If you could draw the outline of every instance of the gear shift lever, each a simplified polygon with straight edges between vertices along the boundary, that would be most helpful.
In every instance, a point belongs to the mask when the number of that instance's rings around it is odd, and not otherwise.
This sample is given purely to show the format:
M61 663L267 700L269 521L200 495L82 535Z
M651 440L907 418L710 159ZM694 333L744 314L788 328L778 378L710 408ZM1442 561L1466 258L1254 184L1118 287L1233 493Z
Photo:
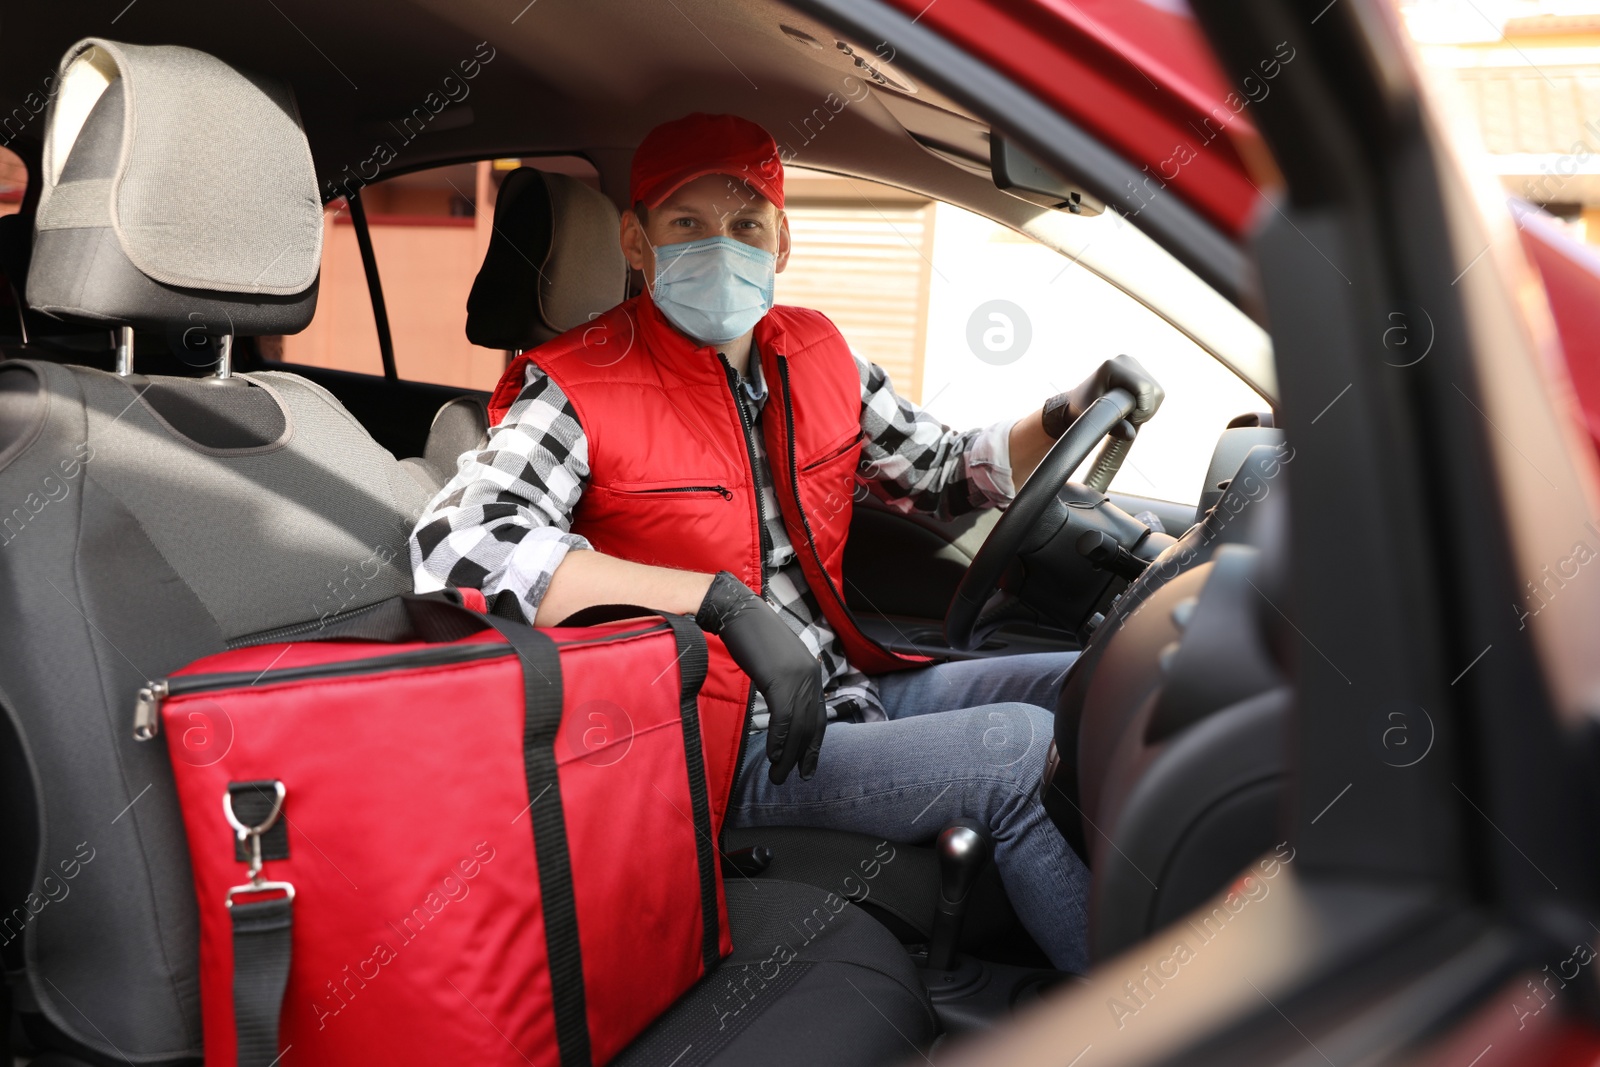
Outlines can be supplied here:
M949 971L956 966L958 944L970 892L992 851L992 843L985 831L975 822L963 819L953 823L941 832L936 843L941 885L928 952L927 967L931 970Z

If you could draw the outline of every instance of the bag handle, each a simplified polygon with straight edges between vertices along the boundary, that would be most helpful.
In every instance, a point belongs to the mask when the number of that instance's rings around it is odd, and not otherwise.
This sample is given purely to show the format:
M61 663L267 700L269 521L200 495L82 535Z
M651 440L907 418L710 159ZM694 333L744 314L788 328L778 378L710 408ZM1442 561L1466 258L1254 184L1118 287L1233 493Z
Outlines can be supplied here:
M581 952L565 820L554 747L562 717L563 695L559 652L553 639L524 623L474 613L461 606L423 597L408 598L407 607L423 625L467 625L461 616L487 623L503 635L521 659L525 709L523 743L524 767L530 803L529 814L540 887L560 1067L589 1067L592 1061Z

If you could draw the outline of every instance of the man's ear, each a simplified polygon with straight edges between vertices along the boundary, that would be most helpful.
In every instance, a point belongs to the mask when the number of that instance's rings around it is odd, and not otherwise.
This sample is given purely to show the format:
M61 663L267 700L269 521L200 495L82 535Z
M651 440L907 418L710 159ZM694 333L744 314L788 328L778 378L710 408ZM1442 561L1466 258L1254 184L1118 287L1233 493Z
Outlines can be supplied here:
M643 226L631 208L623 211L621 216L620 239L621 249L631 269L642 272L648 276L651 259L651 250Z
M785 270L791 252L791 235L786 212L779 211L780 221L775 271L780 273Z

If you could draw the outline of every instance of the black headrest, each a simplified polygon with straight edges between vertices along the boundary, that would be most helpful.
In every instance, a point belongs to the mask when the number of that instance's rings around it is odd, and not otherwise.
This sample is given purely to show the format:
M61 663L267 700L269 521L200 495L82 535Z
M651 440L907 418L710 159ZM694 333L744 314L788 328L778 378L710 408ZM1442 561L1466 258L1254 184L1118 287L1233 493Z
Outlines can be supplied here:
M506 176L496 199L493 229L486 255L468 298L466 332L470 342L490 349L520 350L533 347L612 308L625 297L628 268L619 245L620 213L605 196L573 177L520 168Z

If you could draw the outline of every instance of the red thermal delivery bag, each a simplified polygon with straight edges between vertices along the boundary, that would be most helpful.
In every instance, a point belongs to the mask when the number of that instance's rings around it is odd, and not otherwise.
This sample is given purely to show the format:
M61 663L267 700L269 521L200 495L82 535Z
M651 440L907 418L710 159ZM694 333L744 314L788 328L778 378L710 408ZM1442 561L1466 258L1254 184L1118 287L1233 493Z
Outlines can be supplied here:
M301 1066L420 1062L603 1065L731 950L707 792L697 698L708 665L704 637L689 619L659 615L543 630L473 612L445 598L409 596L386 602L329 636L243 647L202 659L140 691L136 737L165 731L191 856L200 915L202 1007L207 1064L267 1067L287 1053Z

